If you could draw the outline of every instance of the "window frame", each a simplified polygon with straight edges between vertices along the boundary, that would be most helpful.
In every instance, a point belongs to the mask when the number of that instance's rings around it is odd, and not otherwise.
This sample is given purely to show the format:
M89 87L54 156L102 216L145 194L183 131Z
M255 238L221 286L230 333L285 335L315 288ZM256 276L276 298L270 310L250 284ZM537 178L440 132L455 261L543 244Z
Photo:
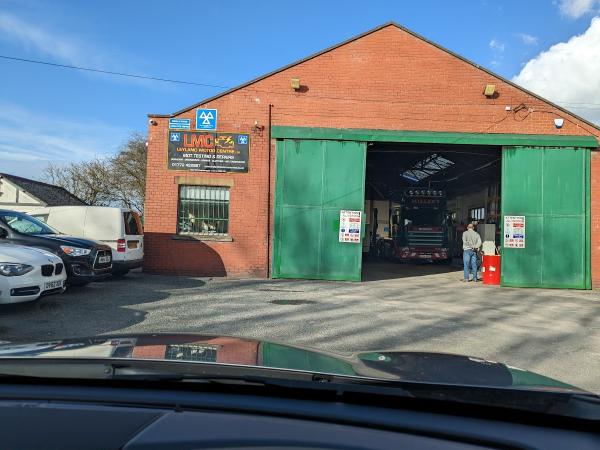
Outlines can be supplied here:
M176 361L180 360L187 361L193 361L213 363L217 362L219 347L220 346L208 344L167 344L165 351L165 360ZM185 355L185 353L190 353L190 356L183 358L178 358L172 354L179 351ZM199 353L204 355L203 357L193 358L191 356L194 353L198 354L199 350L201 350Z
M230 229L231 186L225 185L201 184L185 184L178 184L177 199L176 233L173 237L173 239L183 240L232 241ZM183 188L209 189L222 189L228 193L227 206L227 218L218 220L226 220L227 233L205 232L191 232L181 231L180 226L180 216L182 207L181 194Z
M135 211L131 210L127 211L123 211L122 214L124 226L125 235L130 236L139 236L143 235L143 228L140 221L139 216ZM136 230L136 233L131 233L131 229L130 227L131 223L126 219L130 218L135 226Z

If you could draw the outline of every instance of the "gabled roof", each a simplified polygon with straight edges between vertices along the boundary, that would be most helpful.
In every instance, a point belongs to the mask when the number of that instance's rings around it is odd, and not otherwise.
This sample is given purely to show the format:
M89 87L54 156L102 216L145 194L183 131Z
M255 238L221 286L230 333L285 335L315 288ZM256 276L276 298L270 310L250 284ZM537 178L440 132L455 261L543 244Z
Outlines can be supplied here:
M0 179L6 179L8 180L47 205L48 206L74 206L87 205L84 201L79 198L62 187L41 182L13 175L2 173L0 173Z
M600 130L600 126L581 117L576 114L524 88L484 67L404 27L393 21L390 21L372 29L299 60L227 90L170 114L148 114L148 117L165 118L174 117L243 88L283 71L324 54L390 26L395 27L433 46L492 76L553 107L571 116L596 129Z

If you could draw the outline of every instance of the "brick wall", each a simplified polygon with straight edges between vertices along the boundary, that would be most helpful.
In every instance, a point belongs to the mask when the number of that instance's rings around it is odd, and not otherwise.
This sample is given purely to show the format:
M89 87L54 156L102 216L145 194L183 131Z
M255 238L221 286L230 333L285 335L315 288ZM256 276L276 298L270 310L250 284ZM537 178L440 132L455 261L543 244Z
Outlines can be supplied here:
M187 241L173 240L177 224L178 191L177 176L190 176L190 172L169 171L166 167L166 156L168 120L157 118L158 125L149 127L146 205L145 209L145 271L186 275L261 277L267 276L267 208L266 200L268 191L267 132L250 134L250 149L249 174L210 174L194 173L200 177L205 175L213 181L221 179L234 182L230 189L230 218L229 232L233 242ZM219 112L219 131L249 132L255 120L241 125L225 119L229 116L234 116L236 105L229 109L218 104ZM267 121L268 111L257 110L256 119L264 125ZM192 118L193 113L180 116ZM263 105L263 110L269 105Z
M600 134L597 130L481 70L394 26L390 25L375 32L228 94L202 106L219 109L218 131L251 133L250 170L248 174L210 174L211 178L221 177L235 180L231 192L231 217L230 232L234 242L188 242L171 240L176 230L177 188L175 177L190 173L166 170L166 155L168 119L156 118L158 125L149 127L147 191L145 212L146 252L145 270L196 275L267 276L268 152L268 128L261 133L252 133L254 123L268 127L268 105L272 104L272 125L495 133L574 135ZM595 231L591 240L595 282L600 283L600 260L593 250L600 249L599 217L592 211ZM497 97L489 100L482 95L484 86L491 83L496 85ZM600 182L592 171L592 198L600 198ZM302 89L294 92L290 87L290 78L300 78ZM558 131L553 124L554 117L563 117L566 125ZM505 106L515 107L521 104L526 106L519 113L505 112ZM176 117L194 119L195 107ZM274 148L273 144L271 182L274 186ZM599 166L595 155L593 167Z

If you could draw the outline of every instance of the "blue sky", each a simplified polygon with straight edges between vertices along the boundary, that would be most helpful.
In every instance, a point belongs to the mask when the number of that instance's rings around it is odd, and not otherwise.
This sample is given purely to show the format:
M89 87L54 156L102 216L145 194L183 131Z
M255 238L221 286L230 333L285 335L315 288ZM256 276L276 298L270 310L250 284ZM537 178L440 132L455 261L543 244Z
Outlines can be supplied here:
M600 0L534 0L376 1L250 1L177 2L152 0L112 1L60 1L0 0L0 55L226 86L234 86L389 21L393 20L458 53L575 110L600 124L600 16ZM221 91L217 89L132 79L9 61L0 59L0 171L36 178L49 161L60 163L113 153L132 131L146 132L147 113L169 113Z

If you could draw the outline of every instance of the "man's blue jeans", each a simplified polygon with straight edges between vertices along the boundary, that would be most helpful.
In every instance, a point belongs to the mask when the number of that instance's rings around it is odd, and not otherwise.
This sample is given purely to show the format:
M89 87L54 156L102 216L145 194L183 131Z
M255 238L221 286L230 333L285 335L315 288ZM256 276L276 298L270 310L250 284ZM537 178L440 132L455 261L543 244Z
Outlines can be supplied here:
M463 255L464 279L468 281L469 279L469 270L471 270L473 274L473 280L477 281L477 261L476 254L474 250L464 250Z

